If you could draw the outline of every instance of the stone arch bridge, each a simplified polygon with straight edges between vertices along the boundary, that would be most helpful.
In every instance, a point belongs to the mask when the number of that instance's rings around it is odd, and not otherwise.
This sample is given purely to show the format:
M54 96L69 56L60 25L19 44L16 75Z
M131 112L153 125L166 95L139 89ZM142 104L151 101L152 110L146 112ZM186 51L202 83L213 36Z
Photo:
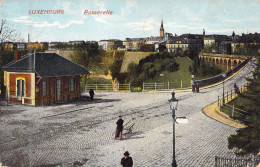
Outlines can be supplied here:
M204 55L199 55L199 58L202 60L209 62L211 62L219 64L225 64L230 65L234 66L232 65L237 65L241 63L241 62L247 58L246 56L240 56L220 54L202 54Z

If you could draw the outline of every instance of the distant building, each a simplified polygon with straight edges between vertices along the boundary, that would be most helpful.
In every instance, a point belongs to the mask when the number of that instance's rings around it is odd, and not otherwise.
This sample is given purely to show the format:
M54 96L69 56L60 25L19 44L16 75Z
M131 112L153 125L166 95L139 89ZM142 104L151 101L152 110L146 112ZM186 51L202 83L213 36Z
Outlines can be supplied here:
M49 49L54 49L55 48L57 44L62 44L64 42L50 42L49 45Z
M180 37L176 37L172 38L173 39L167 41L166 46L167 52L174 53L179 49L183 50L187 50L189 46L188 44L188 40L184 38Z
M80 75L88 75L89 73L86 69L81 66L66 59L65 58L54 53L45 53L41 52L25 54L22 58L19 52L15 52L15 60L3 66L4 72L4 84L7 89L7 100L16 103L31 105L46 105L63 101L69 101L75 98L80 97Z
M212 52L216 52L219 53L223 52L223 46L222 44L222 49L220 49L220 46L221 42L226 41L230 41L231 39L227 37L229 36L225 35L220 35L214 34L212 35L205 35L203 39L203 46L205 47L214 46L214 50L213 48Z
M83 44L81 45L85 44L85 41L84 40L81 40L77 41L69 41L69 44Z
M84 43L89 44L98 44L98 42L96 41L87 41Z
M43 43L33 42L29 42L31 43L26 43L26 50L43 50L44 46L43 48Z
M232 41L223 41L219 43L218 48L218 53L229 54L231 54L231 45Z
M172 33L168 33L166 32L164 37L164 41L167 41L173 38L174 38L174 37ZM175 36L177 36L176 33Z
M104 50L117 50L117 48L122 46L123 44L124 43L120 40L116 39L110 39L108 40L100 40L98 43L99 47L103 49Z
M254 48L250 48L255 50L259 52L260 52L260 33L250 33L248 34L242 34L242 36L240 36L233 38L233 40L231 44L232 53L234 53L237 49L242 48L240 49L245 49L250 45ZM233 34L232 35L233 37Z
M145 44L152 44L164 42L164 37L159 36L155 37L151 36L152 37L147 37L145 41Z
M13 51L15 48L15 44L12 42L5 42L4 45L4 50L6 50Z
M18 51L22 51L26 50L26 43L16 43L16 48Z
M183 34L181 35L180 36L180 37L186 40L188 44L188 48L193 48L202 49L203 45L203 35L199 34Z
M48 50L49 48L49 42L42 42L40 43L44 46L42 46L43 50Z
M133 50L135 51L140 49L142 45L144 45L146 41L147 38L126 38L125 42L124 40L123 43L124 47L125 45L126 50Z

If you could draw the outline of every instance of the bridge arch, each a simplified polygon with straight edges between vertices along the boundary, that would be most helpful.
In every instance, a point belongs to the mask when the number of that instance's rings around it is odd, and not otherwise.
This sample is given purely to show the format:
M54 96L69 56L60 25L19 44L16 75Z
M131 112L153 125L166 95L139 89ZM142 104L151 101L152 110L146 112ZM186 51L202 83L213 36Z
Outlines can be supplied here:
M233 60L233 65L237 65L238 64L237 60Z
M232 64L231 59L228 59L227 63L228 62L227 64L230 66Z

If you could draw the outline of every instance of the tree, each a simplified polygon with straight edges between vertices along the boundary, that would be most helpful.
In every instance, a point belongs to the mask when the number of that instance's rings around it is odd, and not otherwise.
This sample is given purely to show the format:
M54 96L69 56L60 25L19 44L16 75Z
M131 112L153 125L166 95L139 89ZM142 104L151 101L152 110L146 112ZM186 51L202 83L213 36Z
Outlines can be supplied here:
M14 52L5 51L4 48L5 42L14 42L20 40L20 33L14 28L14 25L8 24L8 23L5 18L1 20L0 29L0 67L8 63L13 60L14 56ZM4 95L5 93L4 79L3 69L1 68L0 75L0 79L1 95Z
M98 46L98 44L92 44L88 45L75 45L75 51L70 55L70 59L74 62L79 64L87 68L92 68L96 66L101 62L103 53L103 49L102 51Z
M251 82L250 83L248 87L248 91L240 95L240 98L241 102L237 107L242 109L246 112L240 112L241 116L237 117L237 119L243 123L246 127L244 128L238 129L236 134L230 135L228 138L228 148L231 149L235 148L235 153L239 155L243 155L252 154L257 155L260 151L260 96L260 66L259 62L255 71L253 75L255 77L252 79L247 79ZM260 61L260 58L258 58L258 62Z
M0 43L1 43L0 47L3 52L4 47L4 43L7 42L14 42L22 39L20 39L20 34L14 27L13 29L14 25L10 24L5 20L7 19L3 19L1 20L0 29Z
M159 75L162 71L166 71L171 72L176 71L179 69L179 65L175 60L175 59L170 53L164 52L165 53L160 53L152 54L149 56L139 61L139 64L135 64L133 63L128 65L128 78L132 86L139 87L141 87L143 82L146 80L152 79L153 78L157 75Z
M111 65L109 69L111 72L112 78L113 80L119 76L122 64L122 60L115 60L113 64Z

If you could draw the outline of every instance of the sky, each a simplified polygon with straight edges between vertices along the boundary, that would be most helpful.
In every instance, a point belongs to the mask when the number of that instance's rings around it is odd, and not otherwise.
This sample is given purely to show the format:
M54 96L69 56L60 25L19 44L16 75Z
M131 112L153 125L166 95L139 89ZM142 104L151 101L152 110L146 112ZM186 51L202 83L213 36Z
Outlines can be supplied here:
M204 27L206 34L220 34L231 35L234 29L235 34L260 32L260 0L162 0L70 0L0 0L0 19L6 19L9 25L19 31L23 40L28 41L27 37L29 33L31 42L41 42L46 41L50 42L55 41L86 40L119 39L142 37L159 36L159 31L162 18L165 32L180 35L186 33L193 33L202 34ZM64 10L64 14L29 14L35 10ZM92 15L84 14L84 10L93 11L105 11L109 10L113 12L112 15Z

